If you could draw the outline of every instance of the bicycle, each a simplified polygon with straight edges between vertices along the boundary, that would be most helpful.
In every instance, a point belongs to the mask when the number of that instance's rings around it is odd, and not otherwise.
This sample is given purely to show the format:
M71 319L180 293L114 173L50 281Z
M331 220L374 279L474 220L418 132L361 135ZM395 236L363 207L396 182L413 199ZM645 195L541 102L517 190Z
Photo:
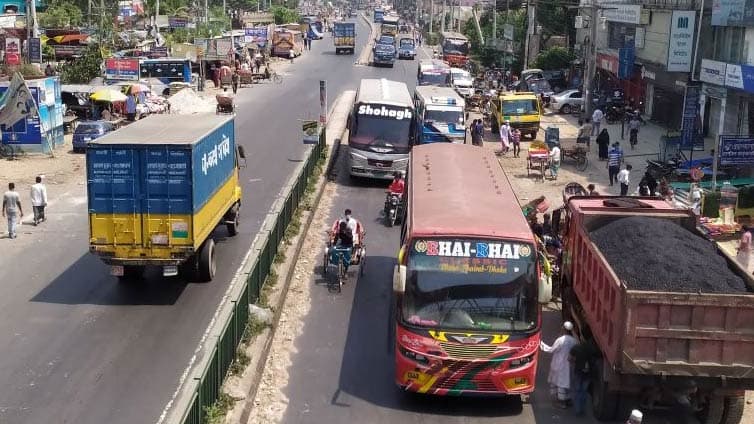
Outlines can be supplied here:
M328 281L328 290L340 293L343 285L347 277L347 262L350 263L350 258L346 257L351 255L351 248L339 248L338 246L330 248L329 243L324 255L323 274L326 278L327 277L329 265L337 266L335 284L330 284Z
M9 160L17 160L21 157L26 156L26 153L21 147L7 144L0 144L0 157Z
M272 71L270 77L271 80L276 84L281 84L283 81L283 79L281 75L274 71Z

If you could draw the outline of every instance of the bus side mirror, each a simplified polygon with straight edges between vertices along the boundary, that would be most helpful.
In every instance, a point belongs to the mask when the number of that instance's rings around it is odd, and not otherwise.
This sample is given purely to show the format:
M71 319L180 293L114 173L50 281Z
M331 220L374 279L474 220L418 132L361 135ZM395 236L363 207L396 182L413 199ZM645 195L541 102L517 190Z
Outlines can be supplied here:
M350 114L347 119L346 125L346 129L351 130L351 123L352 119Z
M246 157L244 147L240 145L236 146L238 157L242 160L238 161L238 165L241 169L246 167Z
M540 273L538 283L538 302L541 304L546 304L550 302L552 298L552 272L547 272L546 273L544 269ZM544 263L547 260L543 253L540 253L540 261L543 269L546 266Z
M405 292L406 274L406 265L395 265L394 269L393 278L393 291L397 293L401 293Z

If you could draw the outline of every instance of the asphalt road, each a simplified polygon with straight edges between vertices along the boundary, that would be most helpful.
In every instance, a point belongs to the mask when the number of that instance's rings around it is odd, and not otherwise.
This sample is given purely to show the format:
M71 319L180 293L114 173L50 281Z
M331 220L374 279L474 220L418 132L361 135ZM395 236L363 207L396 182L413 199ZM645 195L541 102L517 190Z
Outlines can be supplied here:
M353 181L348 176L345 155L341 154L336 168L338 172L335 200L329 214L329 223L339 217L345 208L353 209L354 216L365 224L368 256L364 276L358 276L358 269L351 270L348 282L340 294L329 293L318 266L312 279L311 309L299 336L295 341L287 386L283 389L288 399L283 422L287 424L334 423L430 423L561 424L598 423L591 416L577 417L570 411L563 411L552 406L548 392L547 375L551 355L541 353L537 378L537 390L525 404L518 397L504 398L466 398L422 396L403 392L394 385L394 356L391 325L392 270L399 245L400 227L386 228L381 215L387 183ZM405 81L411 89L415 83L414 67L416 62L397 62L394 70L380 70L386 77ZM543 339L551 344L558 335L561 322L559 311L543 311ZM664 423L672 421L647 417L647 423ZM630 411L630 405L623 405L622 410ZM422 48L422 56L426 57L428 51Z
M358 80L372 69L352 66L357 55L335 55L330 36L317 42L285 72L283 85L262 84L239 91L236 124L237 142L246 148L248 167L241 172L245 197L240 235L226 240L224 231L218 230L218 275L211 284L188 284L178 279L163 279L156 273L149 274L143 283L121 284L108 274L108 268L87 252L86 192L81 174L81 184L50 204L48 221L40 228L22 234L16 241L3 239L0 265L0 379L0 423L28 423L127 424L156 422L176 388L180 377L262 221L283 184L305 155L300 139L300 119L319 116L319 79L327 79L330 102L343 90L356 88ZM365 45L369 27L358 19L358 47Z

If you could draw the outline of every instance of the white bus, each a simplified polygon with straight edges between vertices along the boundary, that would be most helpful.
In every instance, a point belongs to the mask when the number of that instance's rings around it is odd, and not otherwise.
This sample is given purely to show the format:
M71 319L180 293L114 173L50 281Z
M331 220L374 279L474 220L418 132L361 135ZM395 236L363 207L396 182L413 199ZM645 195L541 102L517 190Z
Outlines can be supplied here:
M417 145L439 142L464 143L466 134L465 119L465 100L456 91L448 87L426 86L416 86L415 91L416 136L415 140Z
M353 109L348 121L349 137L348 141L349 149L349 172L351 176L384 179L391 179L395 171L405 171L408 161L408 154L413 143L414 125L414 107L411 95L405 83L383 79L362 79L357 93Z

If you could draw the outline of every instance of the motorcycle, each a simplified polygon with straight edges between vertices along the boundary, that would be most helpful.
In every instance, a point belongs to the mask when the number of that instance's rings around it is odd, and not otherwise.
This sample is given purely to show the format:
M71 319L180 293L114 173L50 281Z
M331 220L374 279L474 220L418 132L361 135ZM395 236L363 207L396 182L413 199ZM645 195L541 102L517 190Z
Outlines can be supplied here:
M387 192L387 194L384 206L384 212L385 222L386 226L390 227L394 226L398 219L400 213L401 203L401 196L395 193Z
M623 113L621 109L616 106L610 106L607 110L606 115L605 113L605 118L608 124L612 124L620 122L623 118Z

